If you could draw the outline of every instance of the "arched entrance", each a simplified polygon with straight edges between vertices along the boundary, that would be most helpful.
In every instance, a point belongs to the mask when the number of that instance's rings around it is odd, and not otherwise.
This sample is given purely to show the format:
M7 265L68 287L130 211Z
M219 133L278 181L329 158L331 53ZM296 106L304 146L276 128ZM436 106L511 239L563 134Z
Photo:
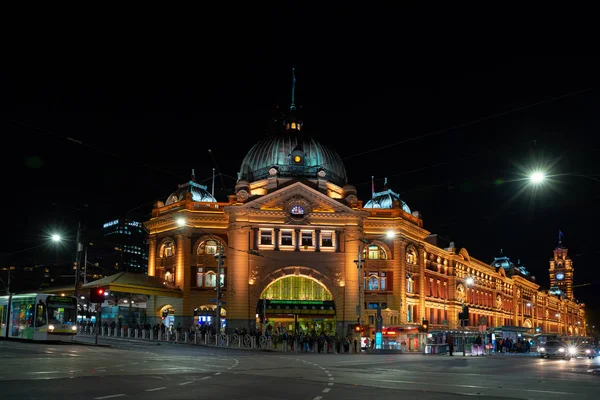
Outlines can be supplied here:
M532 321L529 319L525 319L523 323L523 326L527 328L532 328L533 324L532 326Z
M332 294L325 285L312 276L295 274L281 277L271 282L263 291L257 306L257 323L263 326L263 330L269 328L281 331L285 330L289 332L301 331L306 334L319 334L323 332L329 335L334 334L336 330L336 319L335 306Z
M168 304L163 306L158 309L158 315L161 319L161 323L167 327L170 327L174 325L175 319L175 309L170 305Z
M201 327L205 325L209 326L214 325L214 318L216 314L216 304L210 304L206 305L202 305L194 309L194 326L198 326ZM226 309L221 306L221 327L224 328L226 327Z

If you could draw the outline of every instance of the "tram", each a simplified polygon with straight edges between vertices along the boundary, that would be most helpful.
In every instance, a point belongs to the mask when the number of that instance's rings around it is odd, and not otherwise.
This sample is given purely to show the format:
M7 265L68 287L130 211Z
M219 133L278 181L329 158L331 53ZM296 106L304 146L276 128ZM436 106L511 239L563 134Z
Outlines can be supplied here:
M63 296L48 294L18 294L7 296L0 296L0 339L16 339L42 341L49 340L62 340L77 334L77 299L73 296Z

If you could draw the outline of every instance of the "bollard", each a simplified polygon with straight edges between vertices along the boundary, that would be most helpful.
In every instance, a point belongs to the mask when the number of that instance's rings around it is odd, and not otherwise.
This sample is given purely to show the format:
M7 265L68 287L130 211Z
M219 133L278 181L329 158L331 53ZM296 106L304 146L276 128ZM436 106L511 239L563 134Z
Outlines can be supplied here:
M150 340L154 340L154 330L150 330L149 333L149 338Z
M188 332L184 332L184 343L187 343L188 341L188 334L189 336Z
M207 333L205 334L204 343L207 345L209 345L209 334Z
M123 337L124 337L124 332L125 332L124 328L121 328L120 332L120 336Z
M314 353L318 353L318 343L316 340L313 345L313 349L312 349Z
M196 331L194 335L194 344L197 344L199 335L200 335L199 332Z
M226 346L229 347L230 347L230 335L226 335Z
M287 340L283 340L282 343L282 348L283 352L287 352Z
M146 337L146 332L148 332L144 329L142 329L142 339L145 339Z
M179 338L180 334L178 331L176 331L175 336L175 342L179 342L180 336Z

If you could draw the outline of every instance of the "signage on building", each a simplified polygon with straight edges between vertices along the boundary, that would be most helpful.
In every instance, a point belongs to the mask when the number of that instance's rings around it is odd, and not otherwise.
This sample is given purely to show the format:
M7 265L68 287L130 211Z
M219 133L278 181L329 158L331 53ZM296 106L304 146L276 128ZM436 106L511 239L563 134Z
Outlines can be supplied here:
M109 222L108 222L103 225L103 228L107 228L111 226L115 225L119 223L119 220L114 220Z

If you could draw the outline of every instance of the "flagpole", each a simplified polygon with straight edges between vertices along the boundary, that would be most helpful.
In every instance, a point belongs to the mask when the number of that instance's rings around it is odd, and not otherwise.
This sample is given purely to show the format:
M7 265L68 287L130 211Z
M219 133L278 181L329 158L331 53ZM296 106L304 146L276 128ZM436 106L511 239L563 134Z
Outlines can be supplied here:
M374 199L375 188L374 185L374 176L372 176L372 199Z

